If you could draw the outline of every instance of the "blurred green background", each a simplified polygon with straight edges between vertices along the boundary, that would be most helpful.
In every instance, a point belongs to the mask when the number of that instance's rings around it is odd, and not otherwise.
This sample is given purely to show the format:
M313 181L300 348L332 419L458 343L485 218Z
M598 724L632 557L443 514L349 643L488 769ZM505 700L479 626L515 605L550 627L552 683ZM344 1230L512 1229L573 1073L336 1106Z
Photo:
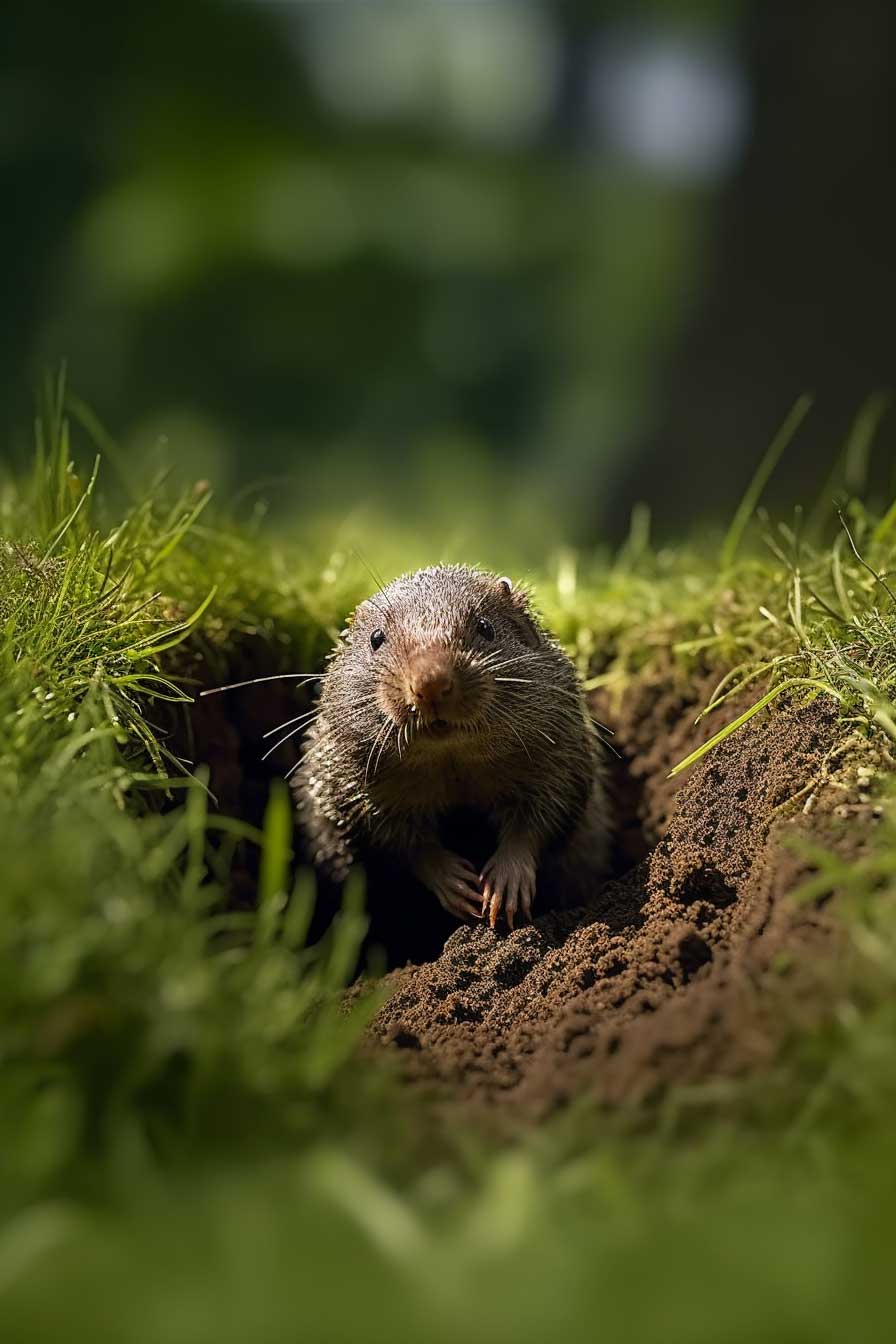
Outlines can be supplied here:
M539 546L546 535L587 545L626 534L633 503L645 499L661 532L731 511L764 447L799 393L817 390L817 409L778 477L780 496L804 498L819 486L861 403L891 381L896 213L886 137L896 120L893 6L880 0L772 5L688 0L650 4L542 3L537 0L166 0L111 6L10 3L4 9L0 73L1 244L7 273L0 319L0 387L11 451L25 452L39 378L66 359L70 387L94 410L135 466L173 457L184 474L210 477L227 498L269 497L282 520L358 515L360 532L397 520L414 529L450 515L477 529L511 525Z

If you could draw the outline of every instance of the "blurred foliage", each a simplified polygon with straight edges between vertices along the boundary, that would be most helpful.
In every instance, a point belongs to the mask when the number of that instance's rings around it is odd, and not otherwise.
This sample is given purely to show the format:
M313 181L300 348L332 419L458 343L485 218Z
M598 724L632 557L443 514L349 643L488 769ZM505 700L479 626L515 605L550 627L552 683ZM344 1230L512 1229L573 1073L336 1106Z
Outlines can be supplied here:
M649 415L653 374L683 321L700 265L704 211L719 178L652 170L613 150L595 121L592 65L607 34L650 35L726 52L734 4L653 6L507 4L505 0L439 5L163 1L125 6L14 4L5 11L0 70L0 167L10 208L0 217L0 249L15 261L0 322L0 401L12 421L27 425L27 387L66 357L80 392L109 425L128 428L126 454L143 460L170 447L186 478L212 474L222 489L280 476L277 505L292 518L365 508L382 519L446 517L445 480L455 483L450 508L485 530L497 499L523 533L537 516L562 536L595 535L609 522L605 488Z
M809 1146L794 1142L764 1150L743 1137L734 1153L730 1134L670 1158L663 1145L646 1140L640 1161L607 1138L585 1158L550 1160L536 1150L489 1154L475 1183L466 1188L437 1164L412 1193L398 1192L330 1145L294 1161L192 1171L176 1186L124 1166L115 1185L115 1211L94 1212L62 1200L34 1207L9 1224L0 1246L4 1335L7 1340L58 1339L159 1344L267 1344L295 1336L331 1341L502 1341L667 1339L672 1344L717 1344L718 1340L796 1344L820 1340L887 1340L891 1335L892 1138L882 1127L876 1140L861 1147L844 1136Z

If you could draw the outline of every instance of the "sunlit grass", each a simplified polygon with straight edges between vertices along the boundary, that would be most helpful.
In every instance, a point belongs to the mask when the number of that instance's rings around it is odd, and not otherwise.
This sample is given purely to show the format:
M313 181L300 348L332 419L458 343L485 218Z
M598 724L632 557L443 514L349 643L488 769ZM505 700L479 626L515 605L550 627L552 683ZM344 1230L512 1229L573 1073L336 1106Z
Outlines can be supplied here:
M33 476L6 482L0 500L0 1059L0 1312L4 1337L182 1341L308 1338L427 1339L664 1338L676 1340L844 1338L873 1330L889 1304L894 1104L896 1100L896 813L881 779L896 721L896 618L888 576L896 556L896 510L874 517L855 501L806 525L736 520L726 535L675 548L652 548L643 510L617 558L556 551L534 579L537 599L593 684L617 696L642 675L715 679L705 710L720 721L720 738L791 695L834 694L845 733L869 752L860 787L874 792L881 818L866 856L851 865L820 849L803 900L834 897L846 930L838 965L802 969L828 1006L822 1029L799 1033L764 1077L690 1089L622 1114L577 1107L502 1151L456 1115L440 1127L356 1049L375 998L345 1012L341 996L365 928L362 886L349 886L343 911L323 943L307 946L315 884L307 872L291 878L291 807L286 789L273 790L261 830L214 811L204 772L177 747L165 711L186 714L197 687L265 672L314 670L370 576L338 532L328 545L271 537L231 518L205 486L170 499L160 478L119 511L104 493L104 463L74 466L59 386L42 412ZM227 900L236 847L259 851L257 907L236 912ZM419 538L371 538L369 561L387 577L422 560Z
M262 833L236 818L210 813L206 776L171 745L171 720L160 726L160 710L192 704L188 638L213 662L229 606L228 636L235 640L253 628L253 589L235 595L240 549L236 540L197 532L207 493L167 501L159 489L110 526L97 521L96 472L81 478L72 463L58 389L38 429L39 448L31 480L8 484L4 495L5 535L0 547L0 843L4 857L0 897L0 1094L7 1199L71 1178L103 1150L109 1134L125 1123L145 1145L175 1152L224 1132L253 1146L278 1133L303 1134L349 1075L349 1057L374 1003L362 1001L347 1015L339 998L364 933L363 889L355 882L326 940L305 946L315 895L310 874L291 880L291 809L285 790L272 794ZM256 847L261 853L258 910L240 914L229 907L230 866L237 846ZM222 604L211 614L218 589L207 573L210 552L221 558Z

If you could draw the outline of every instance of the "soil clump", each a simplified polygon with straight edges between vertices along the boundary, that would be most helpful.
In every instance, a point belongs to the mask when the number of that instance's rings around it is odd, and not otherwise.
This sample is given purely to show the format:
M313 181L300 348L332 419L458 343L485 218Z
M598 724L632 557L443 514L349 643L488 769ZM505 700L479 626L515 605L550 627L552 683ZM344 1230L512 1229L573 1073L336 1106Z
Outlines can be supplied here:
M370 1047L396 1056L406 1080L470 1105L508 1103L521 1115L538 1116L584 1094L612 1103L645 1098L668 1086L743 1073L771 1060L787 1028L774 990L829 937L833 923L822 906L796 903L789 896L813 868L801 839L820 840L846 854L861 852L874 819L873 809L842 783L843 731L833 702L823 697L758 716L693 767L681 786L665 778L670 767L696 744L692 708L680 694L644 686L615 720L627 793L620 846L620 871L628 857L637 861L604 886L586 908L542 913L531 926L496 934L483 927L457 927L435 961L391 973L394 992L370 1028ZM707 737L718 725L699 725Z

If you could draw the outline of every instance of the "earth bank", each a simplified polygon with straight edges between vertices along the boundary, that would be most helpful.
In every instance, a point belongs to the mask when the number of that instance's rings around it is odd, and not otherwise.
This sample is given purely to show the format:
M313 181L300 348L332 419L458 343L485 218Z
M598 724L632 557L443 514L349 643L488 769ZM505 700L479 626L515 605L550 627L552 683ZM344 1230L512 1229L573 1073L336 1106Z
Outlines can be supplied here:
M697 687L694 698L644 684L613 719L621 756L617 769L620 806L619 876L605 885L585 909L543 912L531 926L495 934L482 927L457 927L434 960L391 973L392 995L371 1026L370 1048L391 1053L409 1084L470 1105L511 1106L515 1115L536 1117L584 1094L612 1103L640 1099L670 1086L739 1074L770 1062L798 1012L812 1020L824 1013L824 1001L800 988L814 978L820 945L828 945L838 926L821 905L796 902L791 895L813 870L806 840L849 855L861 853L876 818L874 806L856 786L850 744L832 701L824 697L758 715L694 766L682 784L666 779L672 765L719 725L694 725L694 713L712 687Z

